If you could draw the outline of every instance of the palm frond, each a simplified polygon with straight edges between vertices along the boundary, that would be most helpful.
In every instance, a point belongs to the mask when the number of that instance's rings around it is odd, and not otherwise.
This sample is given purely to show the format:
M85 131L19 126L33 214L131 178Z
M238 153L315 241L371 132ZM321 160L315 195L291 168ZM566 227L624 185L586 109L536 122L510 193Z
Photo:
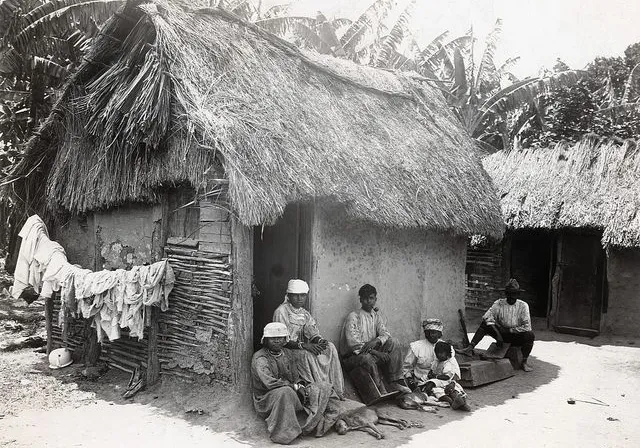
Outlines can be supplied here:
M291 30L297 29L301 25L309 29L315 29L317 22L315 18L300 16L287 16L285 17L275 17L258 20L253 23L258 26L278 36L282 36Z
M438 73L438 68L444 68L443 74L447 74L447 78L452 76L454 64L453 63L453 55L456 49L462 53L466 53L468 47L473 43L473 38L471 34L466 34L457 38L456 38L445 44L437 43L438 51L434 53L428 58L421 61L421 65L428 67L434 72Z
M30 92L26 91L10 90L0 90L0 102L17 102L22 100L30 95Z
M451 94L459 100L463 99L468 90L468 85L466 72L465 67L464 60L460 51L457 48L454 53L454 82Z
M490 114L505 114L518 109L524 104L532 103L539 94L561 86L566 86L575 84L579 79L585 75L584 71L570 70L557 73L544 78L527 78L499 91L488 99L478 108L476 116L470 124L469 131L473 134L479 124L483 122Z
M35 9L24 16L22 29L13 40L13 45L20 51L28 51L32 42L44 36L49 36L61 34L67 30L77 27L91 27L93 20L103 21L125 4L125 0L53 0Z
M14 75L21 72L23 65L23 59L21 55L13 48L8 47L6 48L0 49L0 74L9 75Z
M392 9L396 6L396 0L376 0L373 4L369 6L347 30L340 40L343 47L349 56L355 55L362 42L366 37L368 33L374 33L374 38L378 38L384 20Z
M501 75L506 75L510 74L510 70L520 61L520 56L516 56L518 57L511 57L506 60L500 67L497 72Z
M632 100L637 99L640 94L640 64L636 64L632 69L626 81L623 95L622 99L622 103L630 103Z
M449 31L444 31L439 35L434 38L417 56L416 61L421 66L423 62L428 60L436 53L441 49L442 43L449 35Z
M31 65L33 72L40 73L56 79L64 79L68 73L66 69L60 65L48 59L36 56L34 56L31 62Z
M499 75L495 65L494 58L497 46L502 30L502 19L497 19L493 29L488 35L485 41L485 48L479 65L474 83L474 87L476 90L480 90L482 83L499 83Z
M336 31L332 23L328 21L322 12L318 12L316 16L316 31L321 40L327 45L334 56L345 57L346 54L336 34Z
M377 53L374 63L375 67L386 67L390 66L390 60L392 56L398 53L397 49L405 38L412 33L411 32L408 25L415 6L415 0L411 0L407 6L401 14L388 35L383 38Z
M353 22L351 19L345 18L336 18L331 21L332 25L337 29L344 27L350 26Z
M17 0L0 0L0 23L5 22L3 21L10 19L14 15L20 11L20 9L24 7L23 1Z
M288 4L277 5L270 7L263 15L262 19L266 19L270 18L281 17L288 14L289 8L292 3L286 3Z

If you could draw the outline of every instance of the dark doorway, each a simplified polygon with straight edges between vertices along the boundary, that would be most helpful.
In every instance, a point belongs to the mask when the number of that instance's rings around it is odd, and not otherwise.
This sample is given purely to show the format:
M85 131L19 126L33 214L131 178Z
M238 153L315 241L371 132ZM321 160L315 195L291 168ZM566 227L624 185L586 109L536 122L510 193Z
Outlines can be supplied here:
M293 204L286 207L284 215L273 226L255 227L254 232L254 348L258 347L264 326L272 320L273 311L283 302L289 279L298 278L309 281L311 269L311 206L299 204ZM311 305L308 301L307 308Z
M558 331L590 335L596 335L600 329L605 268L605 255L600 242L601 235L565 231L560 235L558 246L558 259L556 271L557 295L555 326Z
M552 233L544 231L522 230L513 233L511 243L511 257L510 266L512 278L516 278L520 285L525 291L520 298L528 303L532 317L547 317L550 292L549 288L550 278L550 270L553 265L553 256L554 238Z

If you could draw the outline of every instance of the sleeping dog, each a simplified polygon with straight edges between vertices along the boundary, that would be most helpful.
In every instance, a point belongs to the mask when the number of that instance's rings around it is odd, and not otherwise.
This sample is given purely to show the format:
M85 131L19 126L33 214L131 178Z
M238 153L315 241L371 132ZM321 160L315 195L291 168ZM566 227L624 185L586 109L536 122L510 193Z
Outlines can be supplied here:
M384 414L378 409L363 406L340 414L334 426L339 435L344 435L347 431L357 430L367 432L379 440L385 437L383 433L375 425L380 424L394 426L400 429L404 429L410 427L424 427L423 424L395 418Z

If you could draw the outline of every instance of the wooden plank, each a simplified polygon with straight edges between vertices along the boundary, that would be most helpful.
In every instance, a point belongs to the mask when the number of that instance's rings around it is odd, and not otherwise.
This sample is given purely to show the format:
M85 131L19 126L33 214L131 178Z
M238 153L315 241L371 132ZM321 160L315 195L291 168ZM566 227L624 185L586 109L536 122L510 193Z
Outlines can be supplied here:
M158 342L159 324L158 322L160 309L152 305L151 310L151 321L148 334L148 342L147 363L148 367L146 372L147 374L146 379L147 385L153 385L158 381L160 373L160 366L158 356Z
M474 360L470 361L460 360L461 378L459 382L464 387L475 387L509 378L515 374L513 367L508 359L501 359L493 361Z
M47 355L50 354L53 348L53 297L48 297L50 298L45 298L45 320L47 339Z
M234 382L237 390L243 390L249 386L251 381L250 369L253 350L253 299L251 293L251 284L253 273L253 238L252 229L244 226L235 217L232 221L233 261L233 312L231 316L230 356Z
M197 249L200 240L196 239L183 237L168 237L166 242L167 246L166 249L176 250L178 248L170 246L178 246L182 248L192 248Z

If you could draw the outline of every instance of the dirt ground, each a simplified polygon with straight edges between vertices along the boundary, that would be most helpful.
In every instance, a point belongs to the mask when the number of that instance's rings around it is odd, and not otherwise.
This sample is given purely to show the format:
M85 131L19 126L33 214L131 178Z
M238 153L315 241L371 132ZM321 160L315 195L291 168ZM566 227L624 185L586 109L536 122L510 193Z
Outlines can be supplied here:
M462 447L506 446L533 447L577 446L586 447L625 447L640 446L640 426L637 421L640 398L640 339L601 337L590 339L539 331L531 362L535 369L532 373L517 372L515 376L500 382L469 390L471 414L441 408L436 414L403 410L390 405L384 406L388 413L424 423L425 427L402 430L382 426L387 438L379 441L360 431L341 436L333 432L320 439L300 438L293 445L298 447L325 448L337 446L420 447L427 445ZM82 367L73 365L57 371L49 370L45 355L29 349L0 353L0 447L173 447L177 446L204 447L277 446L268 441L263 422L253 413L247 392L238 394L222 386L199 385L165 377L159 386L139 393L131 401L121 398L129 376L116 370L111 370L94 382L85 380L79 373ZM10 338L39 332L37 324L41 306L37 302L28 308L11 303L3 296L0 301L0 344ZM578 401L573 405L566 403L569 397L586 401L602 400L607 406ZM9 323L18 323L22 319L24 329L17 333ZM491 342L487 337L479 347L486 347Z

